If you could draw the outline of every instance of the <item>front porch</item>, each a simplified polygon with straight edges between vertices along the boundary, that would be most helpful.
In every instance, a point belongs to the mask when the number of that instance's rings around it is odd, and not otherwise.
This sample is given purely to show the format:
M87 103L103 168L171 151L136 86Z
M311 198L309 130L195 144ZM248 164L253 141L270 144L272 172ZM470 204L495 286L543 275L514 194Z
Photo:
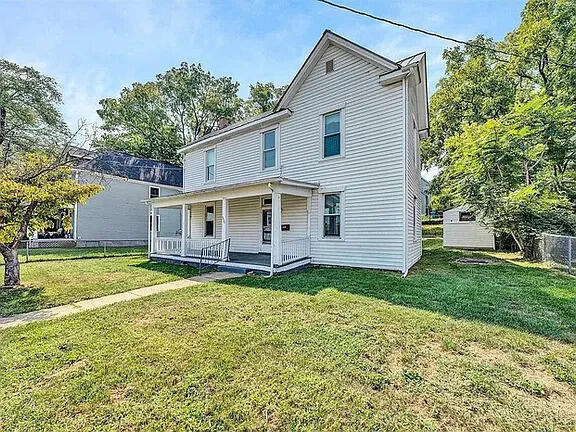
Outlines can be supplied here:
M216 188L150 200L151 208L150 258L192 264L200 267L211 266L232 270L276 273L291 270L311 263L310 242L310 202L313 190L317 185L278 179L255 183ZM181 228L178 236L166 236L160 228L161 223L160 210L167 208L179 208L181 213Z

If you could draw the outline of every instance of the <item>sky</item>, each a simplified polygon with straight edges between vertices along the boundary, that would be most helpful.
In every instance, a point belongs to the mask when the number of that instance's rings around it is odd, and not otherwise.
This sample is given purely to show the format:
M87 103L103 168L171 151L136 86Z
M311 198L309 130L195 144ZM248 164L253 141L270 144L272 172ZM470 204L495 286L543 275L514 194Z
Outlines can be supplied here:
M0 0L0 15L3 19L0 34L0 57L24 65L31 66L56 79L63 96L62 114L73 129L80 118L93 123L98 121L96 110L102 98L118 96L121 89L134 83L154 80L155 75L183 62L198 63L217 76L230 76L240 83L240 96L247 97L250 83L271 81L278 85L289 83L325 29L331 30L393 60L400 59L424 50L428 55L430 95L444 72L442 50L455 44L401 29L325 5L313 0ZM462 39L470 39L481 33L499 40L518 25L525 0L334 0L339 3L408 24Z

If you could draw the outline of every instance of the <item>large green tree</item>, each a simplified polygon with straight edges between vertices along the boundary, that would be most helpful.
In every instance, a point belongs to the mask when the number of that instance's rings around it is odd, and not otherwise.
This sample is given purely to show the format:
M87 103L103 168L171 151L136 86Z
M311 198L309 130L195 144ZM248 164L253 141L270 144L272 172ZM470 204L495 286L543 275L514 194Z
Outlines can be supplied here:
M248 117L260 114L272 110L275 106L286 90L287 86L276 87L272 82L264 83L257 82L250 86L250 95L244 104L244 116Z
M71 160L68 155L68 146L75 136L69 132L58 110L61 97L54 80L41 74L32 68L22 66L0 59L0 252L4 260L4 286L20 285L20 269L17 249L29 230L44 229L51 219L57 216L59 210L84 201L101 189L96 185L81 185L71 179Z
M467 204L480 214L482 219L500 231L512 234L525 255L533 257L535 240L541 231L576 234L576 108L575 66L576 58L576 0L528 0L522 15L521 24L500 43L486 45L499 51L476 49L485 39L479 36L471 47L446 50L447 75L439 84L438 90L431 100L431 139L427 144L428 163L438 165L442 171L434 184L438 193L432 204L440 207L456 204Z
M238 120L242 114L242 101L238 95L239 84L228 77L216 77L197 64L183 64L157 76L155 81L142 84L136 83L128 88L124 88L118 98L110 98L100 101L99 115L103 121L101 137L95 142L98 148L124 151L138 156L153 158L179 164L180 160L177 149L190 143L199 137L214 130L222 117L230 121Z

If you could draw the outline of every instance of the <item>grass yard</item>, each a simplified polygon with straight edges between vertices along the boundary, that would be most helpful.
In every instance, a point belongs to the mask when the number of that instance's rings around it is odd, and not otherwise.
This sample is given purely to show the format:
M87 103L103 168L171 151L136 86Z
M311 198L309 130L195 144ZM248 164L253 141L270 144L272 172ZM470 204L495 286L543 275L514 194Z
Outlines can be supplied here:
M441 224L436 224L424 225L423 223L422 228L422 234L423 238L432 238L437 237L442 238L443 236L443 225Z
M21 275L25 287L6 290L0 290L0 316L7 316L15 314L69 303L81 300L98 297L170 281L198 274L195 268L164 263L149 262L147 256L135 256L94 259L81 259L44 262L21 263Z
M405 280L395 273L367 270L314 268L303 272L270 278L253 276L166 293L60 319L0 331L0 430L180 430L217 431L239 430L460 431L573 431L576 426L576 278L517 259L515 255L475 254L494 260L492 265L455 264L454 259L472 253L441 250L438 241L427 241L424 258Z
M86 258L97 258L119 256L140 256L147 255L147 246L142 247L106 247L106 254L103 247L77 248L43 248L37 249L31 248L29 251L29 261L33 262ZM26 249L19 249L19 259L23 264L26 260ZM3 258L0 254L0 263L3 263Z

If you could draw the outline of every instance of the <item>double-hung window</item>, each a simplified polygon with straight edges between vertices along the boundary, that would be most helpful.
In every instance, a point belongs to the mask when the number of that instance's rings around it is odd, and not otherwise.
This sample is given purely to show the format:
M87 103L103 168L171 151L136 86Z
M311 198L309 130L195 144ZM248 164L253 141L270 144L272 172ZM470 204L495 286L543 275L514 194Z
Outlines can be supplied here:
M326 158L341 155L341 110L323 115L323 157Z
M339 193L324 194L323 232L323 236L327 238L334 237L339 238L341 235L341 194Z
M268 169L276 167L276 131L272 130L264 133L263 136L263 153L262 157L263 163L263 169Z
M210 149L205 152L205 181L214 181L215 177L215 149Z
M205 207L205 228L204 233L205 237L213 237L214 235L214 227L215 215L214 206L212 205L208 205L206 206Z

